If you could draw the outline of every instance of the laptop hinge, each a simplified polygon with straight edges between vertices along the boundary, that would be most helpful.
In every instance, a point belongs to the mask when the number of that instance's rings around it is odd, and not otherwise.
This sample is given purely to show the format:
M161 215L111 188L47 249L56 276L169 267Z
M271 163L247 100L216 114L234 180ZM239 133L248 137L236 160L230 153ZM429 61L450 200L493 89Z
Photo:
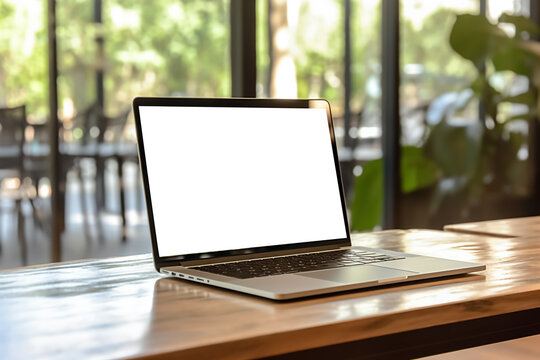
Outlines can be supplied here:
M183 261L178 265L185 267L195 266L228 262L239 261L253 259L261 259L271 257L315 252L333 250L339 249L344 247L343 243L338 245L329 245L317 247L301 248L297 249L283 250L270 252L246 254L231 256L217 257L209 259L199 259L195 260Z

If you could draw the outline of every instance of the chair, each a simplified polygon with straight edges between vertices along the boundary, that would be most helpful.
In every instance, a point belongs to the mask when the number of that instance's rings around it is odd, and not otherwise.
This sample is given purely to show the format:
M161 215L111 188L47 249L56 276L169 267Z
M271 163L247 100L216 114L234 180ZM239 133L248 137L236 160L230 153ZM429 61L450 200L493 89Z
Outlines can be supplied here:
M64 179L70 169L75 169L81 186L90 175L84 173L84 168L82 161L86 159L92 160L95 166L95 171L92 175L95 186L95 214L99 239L103 241L103 235L99 212L106 209L105 168L106 162L110 160L116 161L119 182L120 204L122 224L122 241L126 242L126 215L124 187L123 165L125 161L137 159L136 144L123 141L123 132L130 112L130 108L123 111L117 117L109 117L104 115L102 109L95 103L71 120L69 128L63 127L60 135L62 139L66 138L71 141L64 141L60 146L60 151L63 167ZM90 237L88 221L89 209L87 202L87 194L84 186L82 186L81 197L81 202L85 216L84 224L86 236Z
M23 164L25 176L29 178L33 187L38 190L40 186L40 182L44 179L49 177L49 155L50 151L49 136L49 127L47 123L31 124L26 121L25 132L25 139L23 149ZM34 220L45 233L50 233L49 223L42 220L50 216L46 211L50 205L46 204L38 204L38 202L43 202L44 200L37 196L34 202L39 206L33 209Z
M92 104L69 121L63 121L59 134L59 160L61 171L61 181L65 187L67 183L67 177L70 170L75 171L80 187L80 200L83 216L83 223L85 236L88 241L92 238L89 225L90 209L87 200L89 194L85 185L87 179L91 178L92 175L85 163L88 160L93 162L96 166L96 172L93 180L100 178L102 176L101 169L98 168L97 162L102 124L102 109L96 104ZM98 206L94 206L94 217L96 222L97 236L102 241L103 235ZM99 182L96 182L96 194L104 190L98 188Z
M123 169L125 161L133 161L138 162L138 158L136 146L134 142L125 141L124 132L129 115L131 112L131 108L128 108L115 117L103 117L103 135L101 142L98 159L101 164L99 166L105 169L105 162L109 160L115 161L117 165L117 171L119 187L121 216L122 220L122 241L126 242L126 228L127 224L126 217L124 174ZM106 203L104 198L99 201L102 204ZM97 180L105 182L102 178ZM99 187L104 188L103 184ZM99 194L104 196L105 194Z
M90 241L93 237L90 227L90 219L93 214L95 220L98 240L103 240L103 233L99 213L103 206L104 190L103 186L104 170L99 157L102 148L105 120L100 107L93 103L83 111L77 114L74 118L62 121L59 131L59 138L58 161L60 168L60 175L59 184L54 185L61 188L62 195L66 194L68 179L68 174L73 171L80 185L79 200L83 217L83 225L86 241ZM32 136L24 145L24 168L28 176L32 179L32 183L37 185L42 177L48 177L49 131L47 124L26 124ZM91 195L87 185L91 181L95 186L95 196ZM88 199L93 197L97 200L94 207L90 206Z
M27 264L27 248L26 246L24 216L22 208L22 202L28 200L31 204L35 212L34 200L37 195L37 191L26 177L24 165L24 136L26 121L26 109L23 104L22 106L7 108L0 108L0 178L1 182L0 191L0 215L2 216L4 201L13 202L15 211L17 215L18 233L18 239L21 249L21 259L23 264ZM1 249L1 230L0 232L0 251ZM0 225L2 221L2 217L0 217Z

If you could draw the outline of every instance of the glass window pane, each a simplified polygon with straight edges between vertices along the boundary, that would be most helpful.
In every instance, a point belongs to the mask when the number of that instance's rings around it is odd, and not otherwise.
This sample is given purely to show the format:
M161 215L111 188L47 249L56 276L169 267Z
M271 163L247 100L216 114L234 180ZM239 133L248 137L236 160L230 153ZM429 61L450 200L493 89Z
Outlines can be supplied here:
M257 95L273 97L324 98L331 102L334 116L338 119L344 114L344 44L345 40L344 17L344 0L327 0L314 2L306 0L268 0L257 2ZM366 110L365 121L367 125L380 124L380 116L378 108L375 103L380 95L379 75L380 71L380 0L351 0L351 23L351 45L352 51L351 62L352 84L350 105L352 112L357 114ZM343 137L343 128L337 132ZM355 128L354 137L359 129ZM337 126L341 125L338 120Z
M119 106L128 102L135 96L191 96L206 97L227 96L231 95L229 36L229 0L207 1L105 1L104 18L106 83L105 82L108 106Z
M486 15L489 20L495 23L499 17L504 13L516 15L523 15L529 18L530 14L529 8L525 5L535 0L525 1L506 1L486 0Z
M447 210L447 200L452 192L458 192L474 169L472 163L476 158L473 152L478 150L479 142L468 143L465 134L469 131L477 135L479 128L479 105L475 98L463 90L468 89L477 75L474 65L454 51L450 44L450 34L458 13L479 14L479 4L478 0L466 0L450 2L417 0L402 2L400 18L400 62L401 82L400 86L401 148L402 203L401 222L403 226L410 227L440 228L447 223L458 222L451 211L460 212L455 209Z
M96 45L97 27L93 22L93 3L89 0L58 0L57 5L57 34L58 82L60 119L71 119L78 111L82 111L96 101L96 89L95 76L97 68L96 57Z
M12 107L25 104L29 122L44 122L48 112L47 77L47 38L45 1L37 0L20 1L14 0L0 0L0 106L7 106Z
M345 190L350 204L353 197L356 176L362 173L363 165L368 161L381 158L380 80L381 0L350 0L350 12L345 13L345 0L310 1L306 0L269 0L257 2L257 96L273 97L325 98L331 103ZM345 16L350 17L350 39L351 57L350 62L351 84L349 104L345 104Z
M229 7L229 1L155 1L129 0L98 1L102 3L102 24L94 21L94 0L58 0L58 31L60 106L68 117L71 106L77 111L81 111L97 101L96 75L99 70L104 73L105 113L115 115L127 107L135 96L230 96ZM103 39L103 47L99 46L99 38Z
M400 57L401 81L400 96L402 136L402 144L407 145L421 145L426 130L425 125L425 109L435 99L443 94L467 88L476 75L474 66L467 60L458 55L451 47L449 41L450 32L455 21L457 13L478 13L478 0L455 1L450 3L446 1L431 1L417 0L402 2L400 22ZM468 116L477 117L477 108L472 105L469 109Z
M439 228L446 224L506 217L524 216L531 207L533 170L528 155L528 130L531 119L529 109L522 99L514 102L513 96L527 94L531 81L533 61L524 54L517 42L529 39L529 34L517 33L514 24L499 17L505 13L512 15L527 14L520 2L487 1L486 16L479 16L479 1L428 1L419 0L402 2L401 24L401 85L400 90L402 138L402 187L404 199L403 225L410 227L430 227Z
M351 38L352 60L351 69L352 83L350 107L352 116L350 127L345 135L352 138L353 147L355 152L353 158L362 163L366 161L376 159L382 156L380 141L382 133L380 100L381 96L381 19L381 0L362 0L360 1L352 1L351 18ZM356 167L356 174L360 173L360 168Z
M343 106L343 12L342 1L327 0L315 2L304 0L289 0L285 1L269 0L264 2L257 2L258 29L261 34L257 40L267 46L258 45L258 96L305 98L325 98L331 101L337 111L341 113Z

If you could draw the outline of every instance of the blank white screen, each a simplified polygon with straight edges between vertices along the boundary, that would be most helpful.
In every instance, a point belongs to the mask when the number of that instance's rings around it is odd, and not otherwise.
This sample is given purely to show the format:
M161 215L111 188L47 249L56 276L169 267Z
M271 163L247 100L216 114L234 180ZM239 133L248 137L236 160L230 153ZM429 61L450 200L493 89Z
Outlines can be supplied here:
M334 239L346 237L346 232L326 113L325 109L314 109L140 106L139 109L159 256L169 256Z

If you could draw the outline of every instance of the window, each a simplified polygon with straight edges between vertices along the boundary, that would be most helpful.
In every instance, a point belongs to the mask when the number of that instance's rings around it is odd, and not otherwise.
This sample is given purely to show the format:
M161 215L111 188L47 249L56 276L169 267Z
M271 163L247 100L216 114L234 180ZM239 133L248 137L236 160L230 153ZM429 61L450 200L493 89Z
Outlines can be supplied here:
M61 112L71 116L73 111L81 111L99 100L96 96L99 86L103 87L105 113L113 116L129 107L134 96L230 96L229 15L229 1L123 1L57 0L58 18L59 84ZM97 80L98 72L103 74L103 86ZM102 8L95 9L96 3L100 3Z
M47 80L47 38L44 2L39 0L18 1L14 0L0 2L0 106L14 107L19 105L26 104L29 122L44 122L48 111Z

